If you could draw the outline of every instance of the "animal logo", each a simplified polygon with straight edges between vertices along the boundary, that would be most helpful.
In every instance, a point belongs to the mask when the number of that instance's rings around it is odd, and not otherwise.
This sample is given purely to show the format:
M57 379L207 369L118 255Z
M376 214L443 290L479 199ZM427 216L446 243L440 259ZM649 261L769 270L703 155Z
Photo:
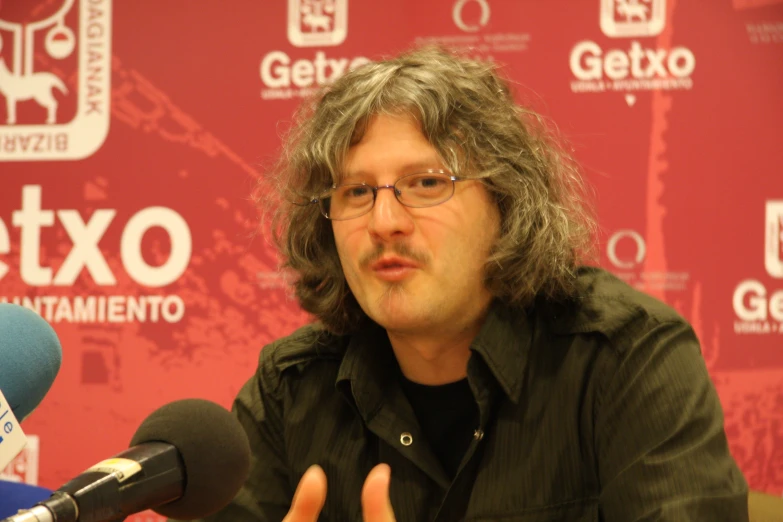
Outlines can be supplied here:
M347 14L348 0L288 0L288 37L291 44L298 47L336 46L344 42L347 35Z
M617 0L616 8L616 12L629 22L637 19L642 22L648 19L650 7L637 0Z
M302 16L302 20L303 24L309 27L311 31L316 32L320 29L324 31L329 31L331 28L331 18L325 15L309 12Z
M46 124L56 124L56 118L58 103L53 91L58 90L63 94L67 94L68 90L63 81L57 76L50 72L36 72L26 75L13 73L7 66L4 60L0 59L0 93L5 97L7 112L6 124L12 125L16 123L16 105L22 101L33 100L47 111Z
M26 0L14 4L15 9L0 11L0 131L3 137L3 146L0 150L0 161L40 161L77 160L90 156L102 146L109 132L111 92L112 0Z
M600 17L600 25L604 34L612 38L644 37L655 36L661 33L665 25L666 19L666 0L601 0Z

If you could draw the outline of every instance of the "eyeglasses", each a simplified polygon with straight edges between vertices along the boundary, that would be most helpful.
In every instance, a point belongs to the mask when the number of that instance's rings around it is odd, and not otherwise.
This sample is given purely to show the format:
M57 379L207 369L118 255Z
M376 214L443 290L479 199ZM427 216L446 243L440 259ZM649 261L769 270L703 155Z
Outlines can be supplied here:
M319 204L322 215L331 220L346 220L358 217L368 213L374 206L378 190L385 189L392 189L397 200L404 206L414 208L422 208L435 206L445 202L453 196L455 189L455 182L462 180L443 170L429 170L400 177L393 185L371 186L365 183L355 184L346 184L334 186L325 196L311 199L310 204Z

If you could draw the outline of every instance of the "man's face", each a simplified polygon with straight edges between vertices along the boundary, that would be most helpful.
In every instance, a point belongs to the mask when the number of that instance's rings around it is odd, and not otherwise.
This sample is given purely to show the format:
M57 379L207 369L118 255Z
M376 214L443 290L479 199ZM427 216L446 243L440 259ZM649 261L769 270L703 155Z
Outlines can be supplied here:
M432 334L469 328L482 317L492 297L483 284L483 265L499 232L500 215L496 205L482 182L472 181L457 181L454 194L447 202L429 208L410 208L402 205L390 189L379 189L374 207L368 214L348 220L332 222L336 244L346 280L362 309L376 322L391 332L415 334ZM393 184L403 176L429 169L445 169L437 152L420 131L418 122L407 116L378 115L371 120L361 141L350 148L346 159L344 183L366 183L373 186Z

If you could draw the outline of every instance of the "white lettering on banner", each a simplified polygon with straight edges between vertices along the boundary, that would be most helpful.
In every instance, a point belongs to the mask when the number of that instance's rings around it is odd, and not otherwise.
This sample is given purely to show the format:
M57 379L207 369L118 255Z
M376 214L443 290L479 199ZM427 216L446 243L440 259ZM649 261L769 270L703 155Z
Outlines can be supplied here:
M22 208L12 213L12 224L21 229L20 252L20 274L23 281L30 286L71 286L85 267L97 285L104 286L116 284L116 279L98 246L116 214L115 209L96 209L86 223L77 210L67 209L54 211L41 209L41 187L37 185L27 185L22 188ZM192 237L186 221L174 210L163 207L149 207L136 212L128 221L121 236L120 257L127 273L135 282L150 287L161 287L172 283L178 279L189 265L192 249ZM56 214L73 245L54 278L50 267L41 267L40 262L41 228L54 226ZM150 266L144 259L141 252L141 243L145 233L155 227L161 227L168 235L171 246L169 257L161 266ZM10 253L10 239L6 223L0 217L0 254ZM0 280L9 272L9 266L0 260Z
M136 322L141 323L149 322L156 323L163 321L175 324L183 319L185 311L185 302L180 296L174 295L123 296L119 295L105 296L51 296L45 295L32 297L24 296L0 297L0 302L11 302L34 311L50 322L89 323L103 322L114 323Z
M137 212L128 222L122 235L121 244L121 257L128 274L138 283L152 287L159 287L167 285L179 278L185 270L190 262L192 243L189 227L183 218L173 210L163 207L150 207ZM157 226L161 227L168 233L171 243L171 252L167 261L159 267L154 267L147 264L141 254L141 242L144 235L149 229Z
M783 321L783 290L778 290L769 295L765 286L757 280L744 280L737 286L733 295L733 304L734 312L741 321L735 322L735 333L758 333L783 332L781 325Z
M767 300L767 291L763 284L754 280L747 280L740 283L735 290L733 298L733 304L735 312L739 318L748 321L758 320L763 321L767 321L769 314L775 321L783 322L783 290L775 291ZM749 297L747 306L745 303L745 297Z
M366 57L345 58L328 58L323 51L316 51L314 60L301 59L292 62L291 58L283 51L272 51L264 56L260 65L260 76L264 86L268 88L262 91L262 97L266 99L284 99L303 94L294 92L290 88L304 88L320 86L334 80L346 72L371 61Z
M89 9L88 24L86 29L87 65L86 85L87 91L87 109L85 114L106 114L106 108L103 104L108 102L108 98L105 94L103 87L106 83L105 76L107 72L104 66L108 61L106 57L106 40L104 36L108 31L108 22L102 5L106 0L89 0Z
M13 212L13 225L21 229L21 258L20 262L22 279L28 284L34 286L41 286L51 283L51 268L44 268L39 265L40 253L40 230L42 226L50 226L54 224L54 212L50 210L41 210L41 186L27 186L23 188L22 203L22 210Z
M695 68L695 57L689 49L682 47L677 47L668 52L664 49L643 49L638 41L631 42L630 51L610 50L604 56L602 48L596 43L591 41L582 41L575 45L570 56L570 66L573 73L579 80L597 80L602 78L602 73L611 79L616 80L624 79L630 76L637 78L670 77L683 78L691 75Z
M83 222L79 213L75 210L60 210L57 214L68 235L75 242L72 248L54 279L54 285L61 286L72 285L83 268L87 268L96 283L100 285L109 285L117 283L106 261L98 248L98 243L116 214L116 210L101 209L94 212L87 225Z
M60 152L64 152L68 150L68 134L61 132L37 132L21 133L17 132L9 133L4 133L0 132L0 151L7 153L24 152L38 153L55 151Z
M690 90L694 84L691 76L695 69L696 61L693 52L684 47L675 47L670 50L645 48L637 41L632 41L628 51L613 49L604 52L600 45L592 41L587 40L577 43L572 49L569 62L571 70L576 80L571 82L572 92L638 91L651 90Z

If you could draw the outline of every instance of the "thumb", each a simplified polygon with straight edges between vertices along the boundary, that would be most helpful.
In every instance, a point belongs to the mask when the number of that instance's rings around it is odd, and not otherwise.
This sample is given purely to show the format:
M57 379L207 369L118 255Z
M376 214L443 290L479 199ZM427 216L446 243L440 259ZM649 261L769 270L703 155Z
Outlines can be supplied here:
M305 472L300 481L295 492L290 510L282 522L316 522L325 502L327 487L327 480L324 472L318 465L313 465Z
M366 479L362 491L362 505L364 522L395 522L395 518L389 496L389 487L391 470L387 464L379 464L372 469Z

